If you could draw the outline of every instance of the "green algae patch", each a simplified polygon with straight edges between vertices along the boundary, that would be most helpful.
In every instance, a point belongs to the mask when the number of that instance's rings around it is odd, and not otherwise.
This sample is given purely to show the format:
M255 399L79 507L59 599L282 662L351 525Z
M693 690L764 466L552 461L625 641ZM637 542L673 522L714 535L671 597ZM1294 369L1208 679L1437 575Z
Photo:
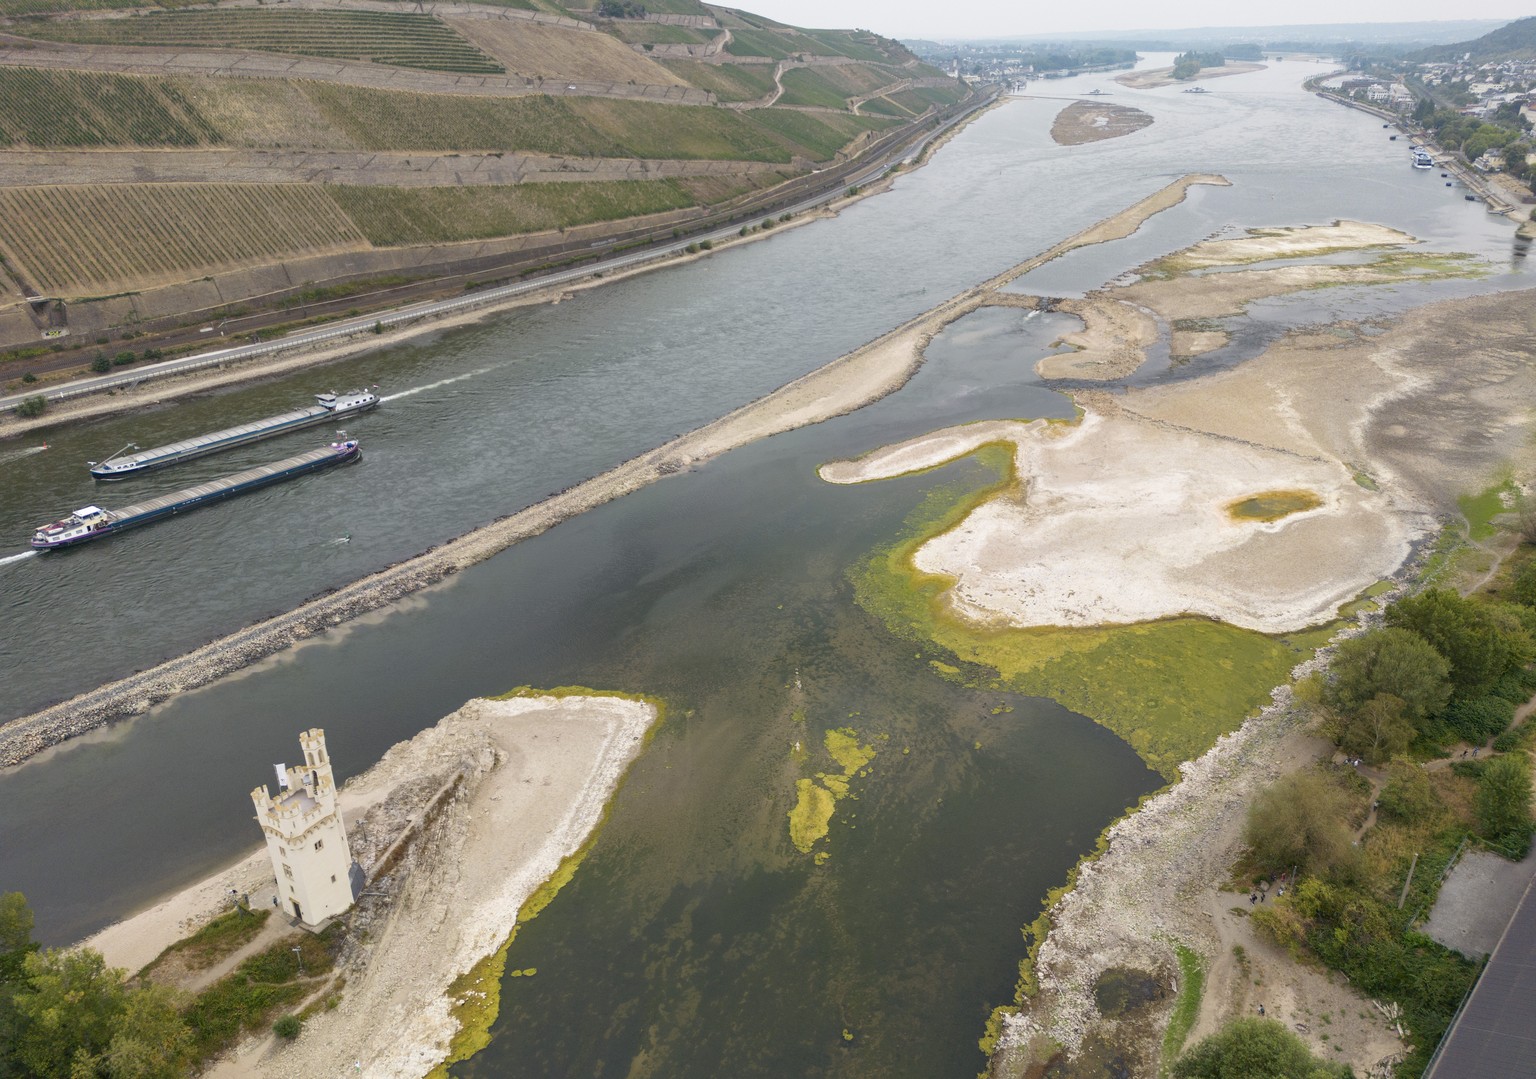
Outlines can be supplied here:
M959 660L991 668L998 678L984 680L985 687L1051 698L1109 728L1130 744L1146 763L1168 779L1176 778L1179 763L1196 757L1268 702L1272 688L1288 681L1291 668L1321 642L1277 638L1203 618L1186 617L1130 625L1081 628L993 628L955 617L943 596L954 582L949 576L924 573L913 567L912 556L924 542L957 526L980 503L1016 488L1012 454L986 446L973 455L997 474L997 480L976 490L948 484L931 489L906 521L901 535L850 572L857 602L900 637L943 647Z
M1293 514L1317 508L1322 504L1322 500L1315 492L1299 489L1262 492L1228 504L1226 511L1233 519L1271 522Z
M850 780L867 776L867 767L879 751L871 744L860 745L857 734L852 728L827 729L824 735L824 745L829 755L843 769L842 773L818 772L814 778L801 778L796 781L796 803L788 813L790 841L802 853L811 853L814 845L829 834L831 821L837 802L850 796ZM817 865L824 864L829 854L820 850L815 857Z
M853 776L866 766L878 753L872 745L859 746L855 732L847 727L825 731L826 748L833 758L844 770L845 776Z
M618 781L595 826L577 850L563 858L556 871L530 894L518 911L511 931L496 952L486 956L454 981L447 991L451 1013L457 1024L446 1058L427 1073L425 1079L448 1079L450 1066L470 1058L490 1044L492 1026L498 1017L508 954L520 927L543 912L572 878L600 835L608 819L612 803L625 781L626 771ZM648 743L665 718L665 704L660 699L640 694L567 686L544 690L523 685L491 699L507 700L523 697L610 697L646 703L655 708L656 717L645 732L641 747ZM537 967L513 971L510 977L531 977L537 974Z
M1516 489L1512 478L1506 477L1496 484L1478 493L1458 498L1458 505L1467 521L1469 538L1475 542L1489 539L1497 530L1493 523L1494 518L1510 509L1514 501Z
M802 778L796 781L797 799L796 803L789 813L789 826L791 842L802 853L810 853L814 844L828 834L836 800L836 795L813 779Z

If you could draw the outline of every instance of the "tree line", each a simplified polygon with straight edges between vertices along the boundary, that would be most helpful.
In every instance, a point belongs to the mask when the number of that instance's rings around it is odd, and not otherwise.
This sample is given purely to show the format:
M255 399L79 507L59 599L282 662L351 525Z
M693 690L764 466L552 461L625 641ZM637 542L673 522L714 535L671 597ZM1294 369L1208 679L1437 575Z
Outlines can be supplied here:
M0 1079L172 1079L189 1074L194 1058L193 1038L181 1013L185 995L165 986L129 984L125 971L107 967L102 955L88 949L43 949L32 939L33 915L22 894L13 892L0 895Z
M1299 955L1306 952L1344 974L1365 994L1398 1003L1411 1039L1404 1075L1424 1066L1477 972L1472 962L1418 932L1418 919L1432 907L1443 875L1470 841L1517 860L1526 855L1533 834L1530 744L1536 725L1513 722L1517 707L1536 692L1536 560L1519 570L1498 599L1432 587L1388 607L1381 626L1338 644L1327 676L1302 684L1297 693L1319 713L1319 728L1349 760L1373 769L1374 785L1356 766L1327 764L1287 774L1253 800L1244 831L1249 850L1244 867L1257 879L1285 879L1286 895L1253 911L1254 928Z

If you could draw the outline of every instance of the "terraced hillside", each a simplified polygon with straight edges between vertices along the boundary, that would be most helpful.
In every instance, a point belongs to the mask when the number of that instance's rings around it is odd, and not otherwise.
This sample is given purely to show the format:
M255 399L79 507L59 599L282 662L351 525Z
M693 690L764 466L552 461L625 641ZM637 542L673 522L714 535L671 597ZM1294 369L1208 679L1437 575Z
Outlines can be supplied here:
M295 0L276 7L240 0L186 7L177 0L0 0L0 218L0 359L20 363L42 348L227 306L370 277L429 276L467 265L517 267L586 256L606 236L672 236L739 213L748 218L837 179L860 154L956 108L969 92L892 41L866 31L801 29L695 0L646 0L644 18L611 18L554 0L491 0L433 13L405 0Z

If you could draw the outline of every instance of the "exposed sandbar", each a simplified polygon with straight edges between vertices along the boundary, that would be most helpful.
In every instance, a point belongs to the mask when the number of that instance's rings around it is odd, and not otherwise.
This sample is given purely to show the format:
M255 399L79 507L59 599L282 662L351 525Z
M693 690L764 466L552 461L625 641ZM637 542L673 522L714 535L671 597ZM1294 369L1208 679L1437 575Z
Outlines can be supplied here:
M1096 102L1079 101L1065 107L1053 121L1050 134L1053 141L1061 145L1079 145L1128 135L1153 123L1154 119L1150 114L1134 107Z
M340 797L358 859L368 871L419 806L421 789L436 791L463 777L382 884L370 877L369 892L383 890L388 899L364 898L352 933L360 945L344 959L345 987L339 1007L310 1017L299 1040L286 1047L264 1038L247 1042L208 1075L220 1076L331 1075L360 1062L362 1075L416 1079L445 1058L457 1024L450 1013L448 990L455 979L499 948L513 930L521 904L587 839L658 714L653 704L607 696L537 697L474 701L388 752L372 768L348 782ZM249 893L256 907L268 903L273 884L270 863L263 851L87 941L114 964L134 971L194 926L227 907L230 887ZM366 812L370 824L360 845L356 825Z
M1036 374L1049 379L1072 378L1078 379L1115 380L1131 374L1144 362L1147 348L1157 342L1158 324L1151 314L1131 304L1098 293L1081 299L1066 299L1056 303L1056 309L1080 317L1084 322L1084 329L1063 335L1062 341L1076 350L1047 356L1036 363Z
M1391 513L1388 500L1355 484L1347 467L1331 462L1119 413L1110 400L1096 398L1079 424L985 424L938 433L871 455L847 470L822 470L829 481L854 482L939 463L987 441L1011 440L1023 497L1003 494L978 506L958 527L925 543L912 559L917 570L953 579L947 598L956 612L975 622L1022 627L1126 624L1194 614L1269 633L1286 632L1327 620L1338 606L1396 569L1408 554L1409 529ZM1314 493L1322 505L1269 522L1233 518L1226 508L1239 499L1276 489L1298 489Z
M1194 78L1183 80L1175 79L1172 74L1173 67L1128 72L1115 77L1115 81L1128 87L1147 89L1179 84L1191 84L1214 78L1242 74L1266 69L1268 65L1261 63L1228 63L1218 67L1202 68Z

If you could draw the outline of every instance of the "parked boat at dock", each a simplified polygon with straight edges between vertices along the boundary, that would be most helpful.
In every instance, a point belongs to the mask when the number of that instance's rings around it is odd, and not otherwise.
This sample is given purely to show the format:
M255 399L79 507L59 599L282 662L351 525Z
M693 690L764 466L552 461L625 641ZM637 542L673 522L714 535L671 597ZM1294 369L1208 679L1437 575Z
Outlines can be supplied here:
M341 417L370 410L380 404L377 395L368 390L353 390L342 394L330 393L317 394L315 405L147 450L118 455L100 463L90 462L91 475L100 480L117 480L289 432L332 421Z
M361 454L357 439L349 439L295 456L161 496L116 511L93 505L82 507L66 518L38 527L30 542L34 550L52 550L84 543L268 485L357 459Z

